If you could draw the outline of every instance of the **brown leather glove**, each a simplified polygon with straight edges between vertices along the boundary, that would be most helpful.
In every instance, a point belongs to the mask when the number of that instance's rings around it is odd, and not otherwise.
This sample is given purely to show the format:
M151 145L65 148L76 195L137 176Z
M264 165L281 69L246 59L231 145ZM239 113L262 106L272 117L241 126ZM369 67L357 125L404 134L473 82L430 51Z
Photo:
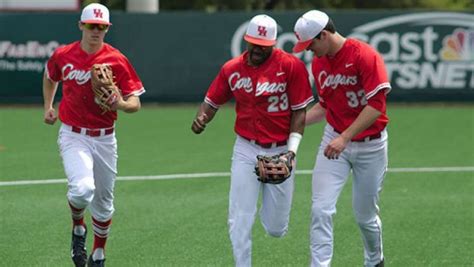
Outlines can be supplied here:
M271 156L267 156L257 155L257 163L255 168L255 172L258 176L258 180L263 183L278 184L282 183L290 177L293 166L295 155L292 151L288 151L277 155Z
M94 99L96 104L103 110L102 114L113 109L119 98L120 94L118 87L115 85L113 72L110 65L102 64L94 64L91 69L91 77L92 89L94 93L95 97Z

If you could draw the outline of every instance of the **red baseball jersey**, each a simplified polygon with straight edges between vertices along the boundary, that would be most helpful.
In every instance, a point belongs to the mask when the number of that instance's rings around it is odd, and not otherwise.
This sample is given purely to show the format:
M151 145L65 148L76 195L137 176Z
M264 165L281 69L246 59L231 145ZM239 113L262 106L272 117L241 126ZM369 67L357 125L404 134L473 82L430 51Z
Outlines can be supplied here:
M284 141L288 138L290 129L291 111L305 108L310 102L314 100L308 78L308 73L303 62L290 54L275 48L269 58L260 66L254 67L247 64L248 52L226 62L210 86L204 101L215 108L217 108L234 97L237 105L235 107L237 115L234 129L237 134L248 139L256 140L261 143L267 143Z
M117 112L113 111L107 112L103 114L100 108L95 102L90 80L91 76L90 70L93 64L109 64L112 68L115 77L115 81L125 99L132 95L140 95L145 92L141 81L127 58L118 50L105 43L102 48L97 52L93 54L88 54L82 50L79 41L57 48L46 64L46 74L49 79L56 82L62 81L62 90L63 96L59 105L59 117L62 122L69 125L92 129L112 127L117 117Z
M368 100L382 90L387 94L391 89L383 59L372 47L365 43L354 39L347 39L341 49L333 56L314 57L312 64L312 71L316 84L320 103L326 110L326 118L329 124L339 132L342 132L352 124L361 112L364 107L368 104ZM385 128L388 122L385 105L384 103L381 116L368 128L355 136L353 140L358 140L371 135L377 134Z

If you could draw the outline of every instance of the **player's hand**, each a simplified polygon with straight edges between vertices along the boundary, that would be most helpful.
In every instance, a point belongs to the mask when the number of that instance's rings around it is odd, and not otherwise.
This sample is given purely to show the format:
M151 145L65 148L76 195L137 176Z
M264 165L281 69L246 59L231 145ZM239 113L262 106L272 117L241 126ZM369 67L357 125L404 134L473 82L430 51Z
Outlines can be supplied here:
M125 109L127 104L125 100L122 96L120 92L117 90L114 97L115 97L115 100L111 101L110 106L110 107L112 111L123 110ZM106 97L110 97L110 93L109 92L105 92L109 95ZM107 91L103 88L101 88L101 89Z
M193 121L191 129L195 134L199 134L204 131L205 128L208 121L208 117L205 113L201 113L203 114L197 116Z
M327 146L325 149L324 154L328 159L338 159L339 156L346 147L349 140L344 139L342 136L337 136L339 137L334 138Z
M288 161L292 167L293 168L295 168L296 160L295 161L296 155L293 151L286 151L288 152L284 152L280 154L279 153L280 159L282 159L284 161Z
M44 116L44 122L47 124L54 125L57 119L57 117L56 112L54 108L50 108L46 110L45 109Z
M124 109L126 104L124 100L121 97L119 98L113 103L112 103L110 107L112 111L122 110Z

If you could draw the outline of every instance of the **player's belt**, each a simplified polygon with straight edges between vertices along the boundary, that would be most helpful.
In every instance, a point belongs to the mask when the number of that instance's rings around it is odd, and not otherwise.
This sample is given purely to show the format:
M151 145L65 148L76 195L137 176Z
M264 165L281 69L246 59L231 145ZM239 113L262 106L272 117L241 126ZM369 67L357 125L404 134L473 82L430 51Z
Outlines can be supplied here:
M372 140L381 138L382 135L381 132L368 136L364 137L365 138L355 139L350 140L353 142L365 142L370 141ZM341 132L333 128L336 133L341 134Z
M273 148L283 146L287 144L287 140L282 141L278 142L264 143L260 143L260 142L256 140L252 140L248 138L241 136L244 139L248 141L253 144L255 144L263 148L269 149L267 148Z
M71 126L71 131L77 133L87 135L92 137L96 137L108 135L112 134L114 132L114 128L100 129L90 129L82 128L74 126Z

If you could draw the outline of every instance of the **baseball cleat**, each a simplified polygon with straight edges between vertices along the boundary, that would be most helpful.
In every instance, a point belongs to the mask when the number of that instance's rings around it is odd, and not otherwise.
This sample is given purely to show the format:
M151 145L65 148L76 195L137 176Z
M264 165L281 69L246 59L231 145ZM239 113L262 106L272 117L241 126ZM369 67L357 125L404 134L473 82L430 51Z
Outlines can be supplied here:
M71 257L76 267L84 267L86 266L87 258L87 253L85 245L87 232L87 227L86 230L83 236L79 236L74 234L74 229L72 233L71 250Z
M375 267L384 267L384 259L382 259L382 261L378 263Z
M87 267L104 267L105 265L105 259L99 260L94 261L92 257L92 255L90 255L87 263Z

